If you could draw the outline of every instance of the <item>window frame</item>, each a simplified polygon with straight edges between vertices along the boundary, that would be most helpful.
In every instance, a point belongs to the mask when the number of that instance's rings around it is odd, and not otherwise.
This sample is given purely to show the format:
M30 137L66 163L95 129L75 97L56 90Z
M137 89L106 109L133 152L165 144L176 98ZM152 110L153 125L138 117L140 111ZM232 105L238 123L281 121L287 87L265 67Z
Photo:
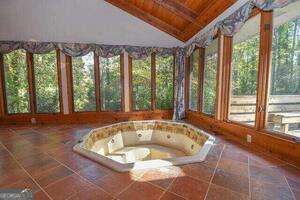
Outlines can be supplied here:
M156 85L157 79L156 68L157 70L156 61L157 55L154 53L153 53L155 61L153 64L151 73L151 77L154 77L152 81L153 81L153 85L151 82L151 84L154 88L152 92L153 95L151 95L155 97L154 98L152 104L153 102L153 110L156 111L170 111L174 109L174 103L175 87L174 89L175 83L175 54L169 55L173 57L172 70L172 76L173 92L172 101L173 103L171 108L167 109L158 109L156 105L157 103L157 89Z
M190 84L191 64L190 59L192 54L188 57L186 59L186 63L185 70L189 73L186 73L185 80L186 89L185 90L185 95L186 103L185 101L186 107L186 111L198 113L207 117L214 118L215 118L216 114L212 115L203 112L204 98L204 82L205 62L205 48L201 47L196 47L193 52L193 53L197 50L199 50L198 71L199 70L198 79L198 83L197 104L197 109L195 110L191 110L189 106L190 102ZM213 37L214 41L216 39L218 43L217 57L216 84L216 89L215 110L215 114L217 110L218 88L219 83L218 79L218 76L220 68L220 50L221 42L220 37L222 36L218 33Z
M58 89L59 99L59 112L38 112L37 105L36 88L35 76L34 69L35 71L34 60L34 54L32 54L32 69L32 80L34 91L34 109L36 114L62 114L63 112L62 98L61 79L61 68L60 55L60 51L58 50L52 50L55 51L56 58L56 62L57 76L58 86L57 84Z
M270 135L293 141L299 142L300 138L296 136L290 135L279 131L273 130L267 128L268 116L268 104L270 93L271 77L271 73L272 65L271 67L272 59L272 54L273 36L274 26L273 22L274 18L274 11L262 11L262 16L264 16L261 22L262 32L263 32L261 36L267 41L266 44L261 44L262 51L262 62L261 64L264 69L261 69L262 73L261 74L261 80L264 84L261 87L261 92L262 96L261 100L257 100L260 102L260 107L256 107L259 109L258 115L259 122L257 126L257 130L260 130Z
M96 100L96 111L101 112L113 112L115 113L124 112L125 108L124 99L124 53L120 53L122 54L118 55L120 60L119 66L120 68L120 98L121 96L120 103L120 109L118 110L110 109L106 110L102 110L101 91L101 81L100 72L101 68L100 59L101 56L97 55L94 53L95 78Z
M129 55L128 54L128 59L129 77L129 88L130 104L129 109L130 107L130 112L143 112L154 111L154 106L152 105L153 101L153 73L152 75L153 69L153 57L151 53L150 58L150 72L151 76L150 79L151 85L150 92L151 90L150 104L150 108L148 109L142 109L138 110L134 108L135 102L134 96L133 93L133 58Z
M95 57L95 52L93 51L90 52L88 52L88 54L92 52L93 54L94 66L93 64L94 76L95 102L95 110L91 111L75 111L74 98L74 94L73 75L73 57L69 56L70 55L65 55L66 64L67 69L67 73L68 97L69 110L69 114L76 113L95 113L100 111L100 107L97 106L97 97L99 101L100 103L100 97L101 96L97 95L97 85L99 85L99 86L98 90L100 87L100 83L98 84L96 84L96 79L98 79L97 81L101 80L97 78L97 76L100 71L97 70L96 64L99 64L99 58L98 61ZM83 56L78 56L81 57Z
M202 102L201 100L203 96L203 77L202 79L203 74L202 72L204 69L204 48L199 47L195 47L195 48L192 53L188 58L187 56L186 73L186 79L187 79L186 83L187 97L186 106L188 111L195 112L202 112ZM198 56L199 58L197 64L198 62L198 81L197 90L198 90L196 99L197 101L197 105L196 110L192 110L190 107L190 103L191 99L190 98L191 92L190 88L191 80L191 64L192 66L191 59L193 53L198 50L199 55Z
M156 106L156 79L156 57L157 57L156 53L152 53L150 56L151 72L151 79L150 77L151 83L151 100L150 109L144 109L138 110L134 109L134 105L133 90L132 84L133 86L133 72L132 68L133 64L132 63L133 59L129 54L128 57L128 61L129 81L129 112L149 112L170 111L174 109L174 105L173 103L172 108L168 109L158 109ZM172 72L173 78L173 100L174 102L175 88L174 90L175 82L175 54L173 54L173 74Z
M215 97L214 114L211 114L203 112L204 100L204 90L205 72L205 54L206 48L204 48L203 53L202 69L203 71L202 80L201 85L202 83L202 95L200 100L201 102L201 114L202 114L209 117L217 119L216 118L218 117L218 113L217 113L220 109L217 108L221 106L222 105L218 105L218 99L220 98L218 93L219 93L218 91L220 87L219 81L219 77L218 79L220 73L222 62L220 61L222 53L220 50L222 46L222 37L219 31L213 38L213 40L217 40L218 47L217 50L217 57L216 76L216 86Z
M255 114L254 112L255 118L254 124L253 126L248 124L242 123L234 120L230 120L229 117L230 111L229 113L231 100L232 93L231 95L232 81L232 64L233 44L233 37L231 37L231 38L227 45L223 46L229 50L230 50L230 56L231 57L227 58L229 63L230 68L228 71L230 72L226 75L228 76L229 73L228 82L226 82L226 86L227 85L229 84L227 92L226 91L227 95L225 96L227 105L226 106L226 110L224 114L224 118L223 120L229 123L230 123L251 129L262 130L257 128L257 114L259 110L259 105L260 105L258 100L259 98L259 86L261 83L259 77L260 77L262 72L261 59L262 41L261 37L263 33L262 28L263 13L266 12L256 8L254 8L254 9L251 13L249 18L247 19L245 23L249 20L257 16L257 15L261 14L259 28L260 26L259 33L259 46L258 51L259 49L258 56L258 64L257 68L258 68L257 76L256 97Z
M25 56L25 61L27 73L28 91L29 98L28 100L29 106L29 110L28 112L16 113L9 113L8 110L6 90L5 80L6 80L4 69L4 54L0 54L0 67L1 73L0 71L1 79L1 86L2 92L1 92L3 103L2 101L1 109L4 116L22 116L26 115L35 114L34 109L34 104L33 99L35 99L31 96L32 90L31 92L32 83L31 76L32 66L32 62L30 62L30 53L24 50L26 55ZM22 50L24 49L17 49L13 51Z

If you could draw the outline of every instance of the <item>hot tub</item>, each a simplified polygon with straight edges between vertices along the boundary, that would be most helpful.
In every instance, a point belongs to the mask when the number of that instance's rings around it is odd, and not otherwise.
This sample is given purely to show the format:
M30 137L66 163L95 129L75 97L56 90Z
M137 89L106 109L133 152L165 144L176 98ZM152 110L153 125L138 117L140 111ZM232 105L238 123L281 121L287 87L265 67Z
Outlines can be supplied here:
M135 169L141 169L175 165L179 165L200 162L204 160L208 152L214 141L214 137L199 129L189 124L171 121L152 120L150 121L133 121L117 123L92 130L72 149L78 153L115 170L120 172L129 171Z

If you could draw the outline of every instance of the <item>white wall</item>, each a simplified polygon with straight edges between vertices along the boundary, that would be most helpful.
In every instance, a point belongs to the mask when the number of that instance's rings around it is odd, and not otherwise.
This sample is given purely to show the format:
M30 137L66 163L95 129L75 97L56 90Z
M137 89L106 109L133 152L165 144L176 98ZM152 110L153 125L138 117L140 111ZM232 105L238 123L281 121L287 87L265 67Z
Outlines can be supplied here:
M102 0L0 0L0 40L26 40L68 42L96 43L103 44L126 44L131 45L154 46L170 47L183 45L183 43L171 36L165 33L112 5Z
M0 0L0 40L24 40L66 42L97 43L100 44L122 44L144 46L157 46L166 47L183 46L184 43L135 17L112 5L102 0ZM206 31L218 21L225 18L249 0L238 0L235 4L225 11L186 43L189 44L195 37L200 35Z

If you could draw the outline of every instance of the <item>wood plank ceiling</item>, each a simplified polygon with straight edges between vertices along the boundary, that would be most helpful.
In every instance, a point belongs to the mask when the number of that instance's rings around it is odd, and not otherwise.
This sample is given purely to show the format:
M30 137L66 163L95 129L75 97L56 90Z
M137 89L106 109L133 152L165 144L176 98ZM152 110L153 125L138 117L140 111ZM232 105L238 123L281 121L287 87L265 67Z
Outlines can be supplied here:
M217 17L228 8L236 2L236 0L104 0L107 2L133 15L180 40L184 42L188 40Z

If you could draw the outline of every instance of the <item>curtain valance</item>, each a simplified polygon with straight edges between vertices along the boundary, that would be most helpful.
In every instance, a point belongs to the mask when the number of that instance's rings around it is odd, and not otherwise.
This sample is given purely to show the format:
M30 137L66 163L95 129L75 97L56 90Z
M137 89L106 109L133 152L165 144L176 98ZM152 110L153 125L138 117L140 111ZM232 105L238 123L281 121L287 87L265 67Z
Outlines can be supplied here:
M237 10L233 13L224 19L218 22L211 28L206 32L193 40L186 48L186 56L190 56L193 51L194 51L195 47L201 47L205 48L210 45L214 37L219 30L224 36L232 36L240 30L250 16L252 9L256 7L263 10L268 11L286 6L286 5L299 0L250 0Z
M92 51L98 55L106 58L114 56L119 55L124 52L126 52L132 57L136 59L142 59L147 57L151 55L151 53L155 53L159 56L163 56L164 57L176 54L175 53L175 48L148 47L133 46L127 45L106 45L94 44L72 43L65 43L43 42L34 42L28 41L30 42L8 41L0 41L0 53L4 54L9 53L15 50L19 49L23 49L29 52L36 54L44 54L57 49L61 50L65 54L74 57L83 56L87 54Z

